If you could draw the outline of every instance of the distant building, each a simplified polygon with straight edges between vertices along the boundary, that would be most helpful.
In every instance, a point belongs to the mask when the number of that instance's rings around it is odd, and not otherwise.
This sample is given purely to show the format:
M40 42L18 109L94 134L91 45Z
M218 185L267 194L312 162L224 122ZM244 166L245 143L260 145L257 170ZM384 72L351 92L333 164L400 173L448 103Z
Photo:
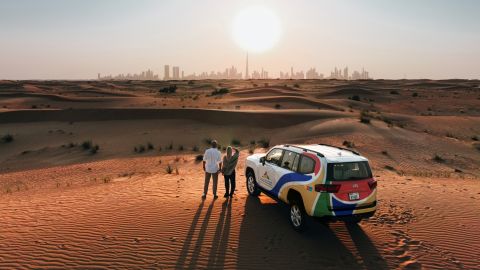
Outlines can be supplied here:
M173 66L172 69L172 79L175 80L179 80L180 78L180 68L177 66Z
M169 65L165 65L164 68L164 80L169 80L170 78L170 67Z

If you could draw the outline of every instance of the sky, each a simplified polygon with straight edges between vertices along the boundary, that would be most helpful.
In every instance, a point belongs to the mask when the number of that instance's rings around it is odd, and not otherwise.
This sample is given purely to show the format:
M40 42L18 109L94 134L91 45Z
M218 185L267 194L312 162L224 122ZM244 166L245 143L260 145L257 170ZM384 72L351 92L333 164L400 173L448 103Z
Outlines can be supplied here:
M277 77L279 71L306 70L313 67L327 76L333 68L348 66L350 70L367 69L372 77L385 79L418 78L442 79L455 78L480 79L480 1L472 0L344 0L332 1L310 0L266 0L262 1L240 0L161 0L0 0L0 79L95 79L98 72L103 75L125 73L138 73L149 68L162 76L165 63L178 66L187 73L222 70L233 65L244 73L245 51L234 40L232 31L234 18L243 10L253 6L260 6L273 12L280 22L281 34L276 44L267 51L249 54L250 70L267 69L271 77Z

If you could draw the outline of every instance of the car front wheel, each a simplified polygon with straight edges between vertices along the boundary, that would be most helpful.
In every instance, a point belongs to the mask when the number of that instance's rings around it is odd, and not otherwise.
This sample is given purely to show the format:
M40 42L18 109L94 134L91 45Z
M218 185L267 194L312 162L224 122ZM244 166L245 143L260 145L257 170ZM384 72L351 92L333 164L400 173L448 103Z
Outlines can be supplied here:
M260 194L260 191L256 183L255 177L253 172L248 172L247 175L246 184L249 195L256 197Z

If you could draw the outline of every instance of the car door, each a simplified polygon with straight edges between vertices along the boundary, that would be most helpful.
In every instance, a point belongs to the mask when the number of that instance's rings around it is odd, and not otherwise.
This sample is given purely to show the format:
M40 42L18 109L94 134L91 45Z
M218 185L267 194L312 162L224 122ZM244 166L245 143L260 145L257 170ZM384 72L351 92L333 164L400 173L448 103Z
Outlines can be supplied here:
M265 158L265 165L260 165L259 172L259 179L258 183L263 189L267 190L271 190L275 184L278 179L278 175L277 171L279 167L278 165L282 159L283 154L283 150L279 148L274 148L268 152Z

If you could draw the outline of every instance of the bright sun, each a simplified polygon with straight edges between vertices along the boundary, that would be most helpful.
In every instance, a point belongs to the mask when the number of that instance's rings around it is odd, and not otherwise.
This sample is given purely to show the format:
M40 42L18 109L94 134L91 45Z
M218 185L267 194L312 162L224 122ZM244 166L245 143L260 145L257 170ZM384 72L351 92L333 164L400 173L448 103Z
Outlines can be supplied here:
M280 37L281 31L280 21L272 11L263 7L251 7L243 10L235 17L233 24L233 38L239 46L248 51L257 52L262 52L271 48L276 44Z

